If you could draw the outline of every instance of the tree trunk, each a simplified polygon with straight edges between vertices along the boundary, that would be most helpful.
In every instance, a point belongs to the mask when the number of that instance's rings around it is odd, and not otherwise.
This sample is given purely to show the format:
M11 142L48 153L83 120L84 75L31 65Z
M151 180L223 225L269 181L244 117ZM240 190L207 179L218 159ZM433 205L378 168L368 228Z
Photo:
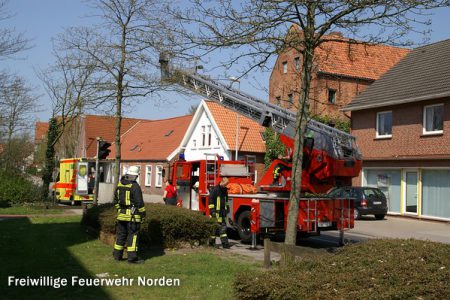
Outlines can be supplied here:
M313 5L308 8L308 24L304 34L305 39L303 53L303 64L301 82L301 87L298 104L299 104L296 120L296 125L297 131L295 135L294 144L292 179L293 182L290 195L287 222L285 243L289 245L296 245L299 202L301 193L302 175L303 149L303 145L309 111L309 97L312 75L312 66L314 55L314 48L315 43L314 38L314 14L315 6ZM288 260L286 257L284 260Z
M116 100L116 104L115 125L115 152L116 150L114 169L114 180L113 184L114 188L118 185L120 173L121 150L121 126L122 114L121 110L122 102L122 97L123 90L122 92L121 84L119 84L118 87L118 92ZM114 196L113 194L113 199L110 200L114 202Z

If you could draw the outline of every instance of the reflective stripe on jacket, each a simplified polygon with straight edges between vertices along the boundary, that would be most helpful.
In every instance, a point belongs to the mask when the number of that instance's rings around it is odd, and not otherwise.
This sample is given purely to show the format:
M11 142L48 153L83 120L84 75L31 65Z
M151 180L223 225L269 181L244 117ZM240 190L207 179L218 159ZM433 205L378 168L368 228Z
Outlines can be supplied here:
M145 212L145 208L142 196L142 192L139 186L135 181L130 181L123 178L119 183L116 190L115 199L115 206L118 211L117 220L122 221L142 222L141 213Z

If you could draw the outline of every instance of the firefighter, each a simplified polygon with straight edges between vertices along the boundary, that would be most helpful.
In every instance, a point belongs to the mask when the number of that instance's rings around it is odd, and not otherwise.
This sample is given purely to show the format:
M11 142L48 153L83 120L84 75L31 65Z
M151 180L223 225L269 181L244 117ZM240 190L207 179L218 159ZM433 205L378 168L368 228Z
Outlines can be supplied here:
M227 187L229 182L228 178L224 177L217 186L214 187L211 192L209 198L209 205L210 217L216 219L219 225L216 229L214 234L210 238L209 242L210 246L216 247L215 241L217 236L219 236L224 249L229 249L230 247L226 231L227 232L226 219L228 212L228 196Z
M276 165L273 170L273 182L270 184L273 186L279 186L281 185L279 181L283 171L289 169L288 167L281 163L280 163ZM283 161L287 163L289 158L289 156L283 156L280 154L279 156L278 154L278 159Z
M117 236L113 253L114 259L119 261L122 260L123 253L126 243L127 245L128 263L139 264L144 263L144 260L140 259L137 254L138 250L138 235L141 223L146 215L141 188L140 187L136 180L139 175L139 168L136 166L131 166L126 173L121 179L117 187L115 195L115 205L118 211L116 233L117 231Z

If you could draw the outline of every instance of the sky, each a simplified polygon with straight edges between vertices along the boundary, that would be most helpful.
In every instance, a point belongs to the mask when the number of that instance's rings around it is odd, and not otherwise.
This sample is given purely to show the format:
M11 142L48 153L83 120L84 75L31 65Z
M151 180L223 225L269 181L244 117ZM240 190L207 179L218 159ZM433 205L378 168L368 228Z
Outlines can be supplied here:
M92 13L86 3L80 0L9 0L8 10L15 14L13 18L1 23L0 26L7 26L25 34L26 37L32 40L32 48L20 54L16 59L0 61L0 69L5 69L22 76L35 88L35 93L40 96L41 111L35 115L38 121L47 121L51 115L51 103L36 75L36 70L45 69L53 62L51 39L68 27L82 25L88 25L95 20L87 16ZM156 101L150 98L128 110L124 115L131 117L149 119L160 119L184 115L188 112L189 107L196 104L200 101L200 97L191 97L181 96L174 93L163 94L163 100L168 100L170 109L165 105L160 105L161 101ZM430 17L432 21L431 32L429 39L430 43L450 38L450 8L436 9ZM268 99L269 73L260 73L253 74L239 83L241 89L262 99ZM411 39L420 44L421 38L411 33ZM275 59L271 62L275 64Z

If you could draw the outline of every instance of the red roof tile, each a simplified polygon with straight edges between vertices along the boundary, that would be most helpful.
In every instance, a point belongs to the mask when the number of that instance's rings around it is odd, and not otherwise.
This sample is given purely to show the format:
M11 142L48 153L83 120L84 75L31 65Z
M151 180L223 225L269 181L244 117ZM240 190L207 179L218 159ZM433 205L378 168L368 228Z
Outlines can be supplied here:
M332 74L365 79L376 80L383 74L396 64L412 50L380 44L371 45L358 43L358 41L351 40L343 37L338 33L323 36L323 40L328 40L317 47L315 53L315 64L319 67L317 71Z
M150 121L140 121L127 132L123 133L121 140L122 144L121 149L121 156L122 160L160 160L158 161L166 160L173 151L175 151L180 144L192 119L193 115L188 115L169 119ZM111 151L109 158L115 158L115 150L114 143L111 147Z
M265 132L265 128L261 126L256 122L239 114L239 128L238 139L239 151L262 153L266 152L265 145L262 139L261 133ZM236 146L236 129L237 113L218 104L211 101L205 101L218 127L231 150L234 150Z
M115 116L110 116L86 115L85 118L85 141L87 149L86 150L86 157L96 157L96 138L101 137L105 140L111 143L115 141ZM122 134L128 131L135 124L140 121L145 121L142 119L122 118L121 127L121 132Z

